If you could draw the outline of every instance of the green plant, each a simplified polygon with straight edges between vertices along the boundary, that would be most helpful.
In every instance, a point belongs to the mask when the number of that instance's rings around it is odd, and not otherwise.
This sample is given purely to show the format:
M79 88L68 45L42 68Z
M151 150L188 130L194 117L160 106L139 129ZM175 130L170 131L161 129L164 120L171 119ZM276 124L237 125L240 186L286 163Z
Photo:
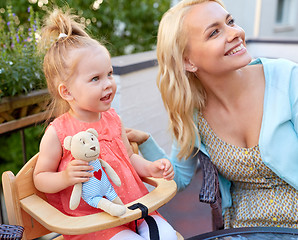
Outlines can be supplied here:
M0 97L13 96L21 94L25 94L33 90L45 87L45 81L41 66L42 56L37 54L36 41L38 35L38 31L40 27L39 20L37 13L35 14L31 6L28 8L29 18L27 23L20 24L19 19L13 12L11 6L7 6L6 10L0 17L0 42L1 46L0 53Z
M115 56L147 51L155 49L158 26L161 18L163 14L170 6L171 1L169 0L120 0L95 0L91 6L91 10L84 9L83 16L87 19L91 19L90 25L88 26L92 34L96 37L103 38L108 42L107 46L112 55ZM100 3L98 10L94 6L96 2ZM73 4L77 0L70 0ZM94 18L94 24L92 21Z
M21 136L19 132L11 132L9 133L1 134L0 139L0 146L6 146L1 148L0 155L0 171L1 175L4 171L11 170L15 175L21 168L24 164L23 159L22 145ZM39 151L39 143L43 134L45 129L45 125L38 125L24 129L24 134L26 143L26 147L27 161Z
M44 15L55 6L63 7L68 6L72 9L74 9L76 14L80 17L80 21L85 24L93 37L103 41L110 52L112 56L116 56L140 52L154 50L156 43L156 38L159 22L163 14L170 6L172 0L83 0L47 0L8 0L19 17L20 22L26 22L26 8L31 5L35 11L39 13L40 19L43 19ZM5 1L0 1L0 10L5 7Z

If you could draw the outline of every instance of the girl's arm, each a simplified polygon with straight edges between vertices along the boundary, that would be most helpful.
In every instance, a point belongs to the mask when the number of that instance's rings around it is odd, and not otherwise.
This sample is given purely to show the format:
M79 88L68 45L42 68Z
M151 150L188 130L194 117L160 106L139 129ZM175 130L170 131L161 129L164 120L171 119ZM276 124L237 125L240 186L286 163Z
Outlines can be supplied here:
M74 160L70 162L64 171L57 172L60 162L62 155L62 147L55 130L53 126L50 126L47 130L42 138L40 145L40 151L39 155L33 175L34 183L38 190L47 193L55 193L60 191L79 182L83 182L87 181L92 175L92 173L86 171L93 169L85 161L79 160Z
M124 144L126 147L128 155L130 159L131 163L140 177L151 177L164 178L168 180L172 180L174 176L174 173L173 168L169 160L167 159L160 159L156 161L152 162L145 159L139 155L138 154L134 154L131 148L128 140L126 134L125 130L122 125L122 140Z

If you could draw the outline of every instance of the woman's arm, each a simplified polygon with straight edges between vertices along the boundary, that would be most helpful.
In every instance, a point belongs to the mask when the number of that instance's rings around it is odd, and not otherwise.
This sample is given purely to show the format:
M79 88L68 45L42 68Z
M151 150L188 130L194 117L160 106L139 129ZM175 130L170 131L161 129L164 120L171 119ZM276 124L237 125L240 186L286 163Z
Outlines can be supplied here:
M172 146L171 156L169 158L163 149L159 147L159 146L153 138L152 136L147 133L138 130L130 129L127 132L129 140L138 142L142 141L146 138L148 139L139 145L139 149L142 154L144 158L150 161L155 161L158 159L165 158L170 160L174 169L175 174L174 179L177 184L179 190L182 190L188 186L194 174L197 167L197 163L198 161L196 156L193 156L197 149L195 149L192 155L188 159L184 159L178 160L177 155L180 149L175 141Z
M122 140L126 147L131 163L136 171L140 177L152 177L163 178L167 180L172 180L174 176L174 173L173 168L169 160L167 159L157 159L154 161L149 161L145 159L139 155L134 153L133 152L130 146L129 141L126 134L127 131L125 130L123 126L122 127Z
M291 85L289 89L290 89L290 100L292 103L292 120L296 134L298 135L298 64L292 71Z

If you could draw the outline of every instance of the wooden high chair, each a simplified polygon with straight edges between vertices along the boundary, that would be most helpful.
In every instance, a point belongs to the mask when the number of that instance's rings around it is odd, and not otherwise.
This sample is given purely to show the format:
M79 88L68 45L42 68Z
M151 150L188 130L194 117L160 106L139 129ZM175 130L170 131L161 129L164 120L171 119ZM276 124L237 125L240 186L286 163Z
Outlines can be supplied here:
M19 225L24 227L23 240L32 239L40 237L52 232L62 234L83 234L101 230L118 226L135 220L140 218L142 214L140 209L133 210L127 209L126 213L119 217L114 217L104 212L80 217L72 217L64 214L49 204L46 199L45 194L36 189L33 182L33 172L39 155L37 154L31 158L15 176L11 171L7 171L2 174L2 179L3 189L9 224L14 225ZM148 213L156 210L175 196L177 189L175 181L167 181L163 179L151 178L144 178L143 181L155 187L150 193L139 199L126 205L127 207L139 202L148 208ZM178 240L184 238L177 232ZM54 239L62 240L63 236L61 235Z

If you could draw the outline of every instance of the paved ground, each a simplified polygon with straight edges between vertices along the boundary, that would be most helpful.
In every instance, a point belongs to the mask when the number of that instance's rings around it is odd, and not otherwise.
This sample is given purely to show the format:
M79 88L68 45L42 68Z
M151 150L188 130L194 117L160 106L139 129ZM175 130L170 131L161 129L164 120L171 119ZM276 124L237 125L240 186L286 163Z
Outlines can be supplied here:
M176 196L169 202L158 210L168 221L185 239L193 236L201 234L207 232L212 231L211 224L211 209L209 205L199 201L198 196L202 181L202 173L200 169L189 186L183 191L176 194Z

